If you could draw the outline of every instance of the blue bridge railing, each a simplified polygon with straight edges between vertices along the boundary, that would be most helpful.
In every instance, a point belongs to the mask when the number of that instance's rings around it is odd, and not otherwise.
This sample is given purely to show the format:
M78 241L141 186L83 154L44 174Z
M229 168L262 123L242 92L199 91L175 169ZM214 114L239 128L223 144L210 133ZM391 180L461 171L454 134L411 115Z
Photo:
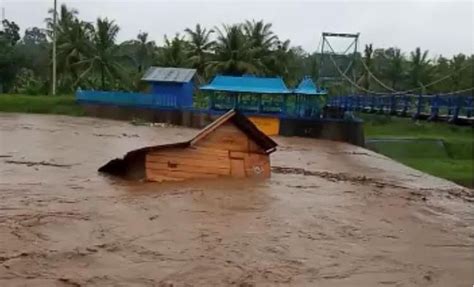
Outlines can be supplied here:
M333 96L329 98L327 106L341 109L345 111L358 111L378 113L406 116L411 116L414 118L425 118L429 120L444 119L451 121L457 121L460 119L471 119L473 115L474 96L468 95L391 95L387 96L373 95L353 95L349 96Z

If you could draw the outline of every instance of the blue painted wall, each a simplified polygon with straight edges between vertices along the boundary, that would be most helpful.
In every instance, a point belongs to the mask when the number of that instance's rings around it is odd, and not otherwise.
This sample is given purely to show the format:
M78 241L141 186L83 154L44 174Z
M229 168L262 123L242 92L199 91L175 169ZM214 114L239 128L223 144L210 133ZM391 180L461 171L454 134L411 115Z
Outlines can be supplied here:
M193 103L193 81L185 83L163 82L151 82L151 92L152 96L158 100L158 98L169 98L171 97L176 98L176 103L178 107L192 107Z

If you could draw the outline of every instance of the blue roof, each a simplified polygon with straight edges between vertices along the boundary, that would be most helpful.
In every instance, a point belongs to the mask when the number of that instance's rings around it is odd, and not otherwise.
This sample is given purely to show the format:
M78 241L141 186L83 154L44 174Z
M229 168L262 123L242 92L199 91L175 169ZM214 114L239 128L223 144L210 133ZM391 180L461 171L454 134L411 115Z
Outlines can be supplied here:
M233 76L226 76L218 75L207 85L201 87L200 90L210 90L215 91L234 92L272 94L287 94L291 92L286 86L282 79L277 77L273 78L248 76L237 77Z
M313 82L311 78L307 77L305 77L294 91L294 93L300 94L311 95L315 95L326 94L326 92L327 91L318 89L314 82Z

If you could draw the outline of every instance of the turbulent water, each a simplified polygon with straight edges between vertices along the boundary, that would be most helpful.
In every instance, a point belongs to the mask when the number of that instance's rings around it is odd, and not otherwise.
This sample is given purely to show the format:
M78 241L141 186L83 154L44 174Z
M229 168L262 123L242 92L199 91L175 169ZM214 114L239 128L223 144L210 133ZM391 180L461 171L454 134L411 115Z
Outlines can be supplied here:
M99 174L96 169L106 162L139 147L189 139L198 131L184 128L132 126L128 123L87 118L10 114L0 114L0 286L471 286L474 282L474 202L473 191L411 169L373 152L346 144L308 139L275 137L280 147L272 156L273 173L270 179L261 181L228 179L164 184L129 182Z

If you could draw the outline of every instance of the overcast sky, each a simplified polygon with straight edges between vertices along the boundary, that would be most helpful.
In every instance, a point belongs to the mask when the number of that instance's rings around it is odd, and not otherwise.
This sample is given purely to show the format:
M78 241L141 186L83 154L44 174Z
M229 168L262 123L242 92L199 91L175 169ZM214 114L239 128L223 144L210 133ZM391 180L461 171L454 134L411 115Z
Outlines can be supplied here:
M301 45L306 51L313 52L317 47L322 31L361 33L360 44L373 43L375 47L387 47L396 46L406 52L418 47L430 50L430 56L442 55L449 56L460 52L472 55L474 44L474 0L466 1L313 1L268 1L259 0L247 1L225 0L204 1L124 0L81 1L73 0L58 0L58 6L64 3L79 10L79 18L88 21L93 21L98 17L107 17L116 21L120 28L119 41L135 37L139 31L148 32L151 39L159 44L163 42L163 34L172 36L177 32L182 32L185 27L193 27L197 22L211 28L216 25L240 22L246 19L262 19L273 24L274 30L281 39L290 39L293 45ZM45 27L44 22L48 9L52 7L53 0L0 0L0 6L5 7L5 17L18 23L22 30L34 26ZM343 49L346 43L335 43L336 49Z

